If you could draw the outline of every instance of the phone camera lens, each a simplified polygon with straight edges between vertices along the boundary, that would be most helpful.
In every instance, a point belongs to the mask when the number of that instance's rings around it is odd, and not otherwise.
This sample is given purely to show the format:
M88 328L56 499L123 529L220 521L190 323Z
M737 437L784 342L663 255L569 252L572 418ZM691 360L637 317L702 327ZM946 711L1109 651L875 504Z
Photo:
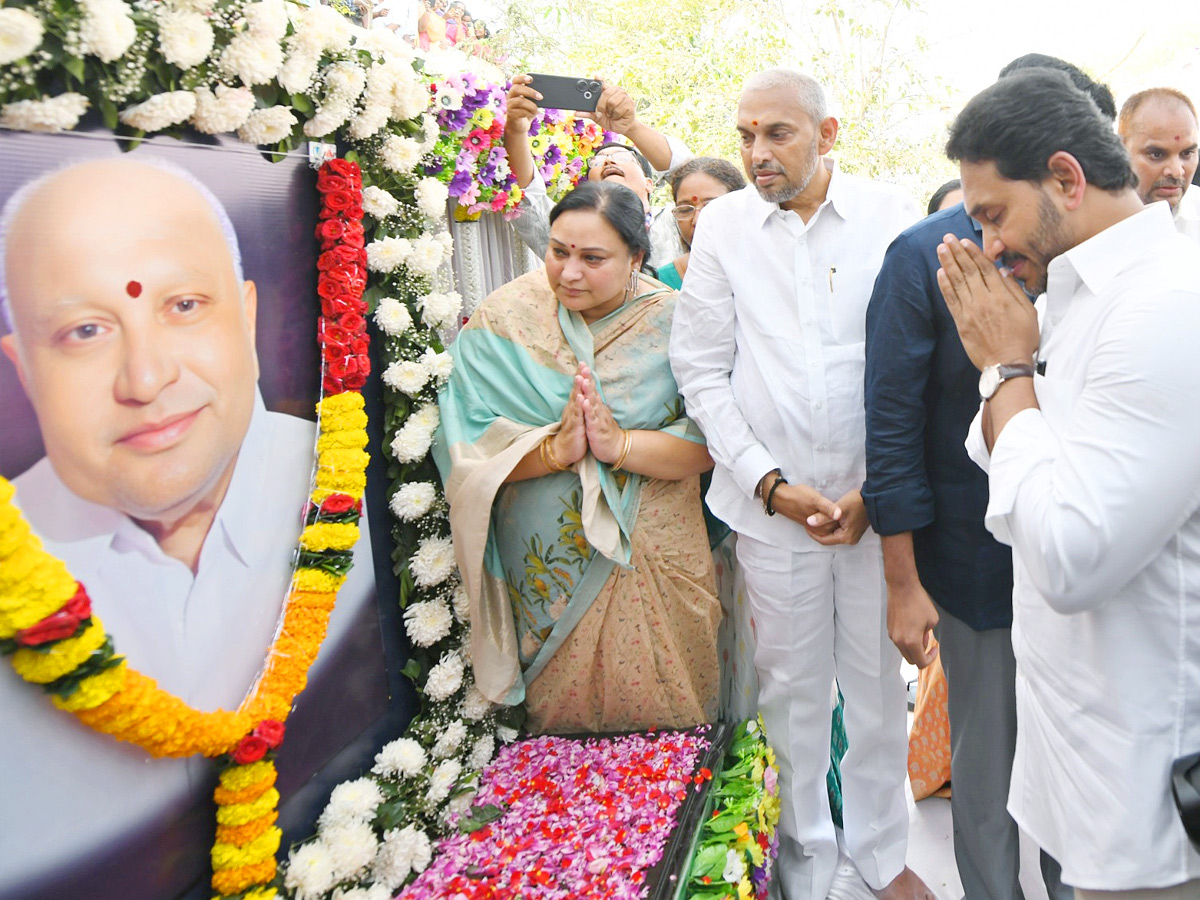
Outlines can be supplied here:
M585 80L581 79L577 82L576 89L581 92L586 92L588 89L588 84Z

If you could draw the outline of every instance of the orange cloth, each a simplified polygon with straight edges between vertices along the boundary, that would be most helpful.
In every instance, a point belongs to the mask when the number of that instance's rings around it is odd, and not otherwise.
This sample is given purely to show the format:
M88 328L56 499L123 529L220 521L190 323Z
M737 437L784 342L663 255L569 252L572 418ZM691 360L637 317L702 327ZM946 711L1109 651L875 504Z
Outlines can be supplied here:
M919 672L913 723L909 737L908 772L914 799L919 800L929 796L950 797L951 747L947 705L947 684L939 656L928 666Z

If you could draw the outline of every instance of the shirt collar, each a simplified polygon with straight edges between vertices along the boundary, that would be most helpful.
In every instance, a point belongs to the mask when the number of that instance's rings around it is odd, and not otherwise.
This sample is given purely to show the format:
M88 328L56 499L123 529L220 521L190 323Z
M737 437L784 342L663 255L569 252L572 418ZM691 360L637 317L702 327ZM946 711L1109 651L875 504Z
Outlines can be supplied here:
M828 185L825 198L818 211L829 203L842 219L851 217L854 200L851 191L846 190L845 177L840 171L836 160L821 157L819 161L830 172L830 181ZM750 206L751 213L750 220L755 226L762 227L773 214L785 215L789 211L783 210L779 203L764 200L752 184L753 196Z
M1181 198L1175 212L1175 220L1200 221L1200 185L1192 184Z
M1094 294L1099 295L1135 259L1153 249L1175 232L1174 221L1168 204L1163 201L1154 203L1109 227L1052 260L1048 266L1048 294L1054 292L1057 285L1065 279L1068 283L1080 281Z

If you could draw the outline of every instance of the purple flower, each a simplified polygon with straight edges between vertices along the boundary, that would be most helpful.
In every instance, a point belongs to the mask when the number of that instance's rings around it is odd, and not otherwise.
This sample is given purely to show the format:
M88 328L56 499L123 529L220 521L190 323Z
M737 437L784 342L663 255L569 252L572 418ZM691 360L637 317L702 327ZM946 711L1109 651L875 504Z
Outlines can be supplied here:
M560 147L555 144L551 144L545 154L544 159L545 163L553 165L561 161L563 157L563 153Z
M457 170L449 183L449 192L451 196L459 196L468 189L473 180L469 171L463 170Z

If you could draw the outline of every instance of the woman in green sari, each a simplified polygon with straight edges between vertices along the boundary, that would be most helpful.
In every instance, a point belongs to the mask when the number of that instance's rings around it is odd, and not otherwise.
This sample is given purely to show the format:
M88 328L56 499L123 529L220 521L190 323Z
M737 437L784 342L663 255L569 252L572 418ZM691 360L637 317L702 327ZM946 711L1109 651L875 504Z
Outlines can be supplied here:
M696 478L712 465L703 438L687 416L666 359L675 294L640 271L649 247L641 202L623 185L585 181L553 209L545 270L527 273L486 298L451 348L456 367L439 400L441 424L435 452L446 486L455 550L471 606L471 652L477 687L493 702L525 703L531 732L611 731L684 726L716 719L719 683L715 636L721 615Z

